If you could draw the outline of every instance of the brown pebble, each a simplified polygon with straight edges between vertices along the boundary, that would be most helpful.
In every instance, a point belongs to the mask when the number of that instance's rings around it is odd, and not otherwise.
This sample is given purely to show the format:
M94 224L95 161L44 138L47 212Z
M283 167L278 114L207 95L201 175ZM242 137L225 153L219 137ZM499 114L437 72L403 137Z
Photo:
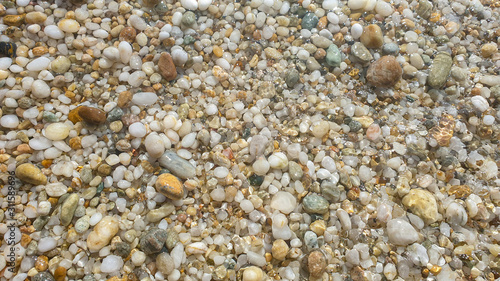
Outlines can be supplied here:
M326 51L322 48L318 48L314 55L314 57L317 61L318 60L325 58L326 54Z
M47 270L48 266L48 257L43 255L38 257L37 258L35 264L35 269L40 272L43 271Z
M132 43L135 41L136 35L137 34L135 29L132 27L128 26L121 30L121 31L119 35L119 40L122 41L126 41L130 43Z
M179 200L183 198L184 194L184 188L182 184L177 177L169 173L165 173L160 175L156 181L156 190L160 193L164 195L168 198L174 200Z
M34 56L41 56L49 52L49 49L45 46L40 46L33 48L33 50L32 51Z
M377 87L391 87L395 85L400 79L402 75L402 68L393 56L384 56L379 59L370 65L367 71L366 80L371 84Z
M80 106L78 110L78 115L85 121L90 124L97 125L105 123L106 119L106 113L102 110L94 107L84 106Z
M66 276L66 272L67 272L66 268L60 266L54 271L54 275L55 281L64 281Z
M110 166L106 164L102 164L98 167L98 171L97 169L99 175L102 176L108 176L111 172L112 171L111 166Z
M47 178L41 171L41 170L32 164L28 163L25 163L18 166L17 167L15 171L16 176L22 181L28 183L35 185L42 185L47 183Z
M77 149L81 149L82 148L81 143L81 138L79 137L74 137L70 139L69 142L70 147L75 150Z
M315 250L309 254L307 262L307 265L309 272L312 277L318 278L322 276L326 269L327 263L325 255L319 250Z
M278 239L273 242L272 249L272 257L280 261L285 259L287 254L288 254L289 248L288 244L282 239Z
M364 28L362 34L360 38L361 43L366 47L369 48L380 48L383 44L383 36L381 28L377 25L375 24L371 24Z
M496 44L494 43L486 43L488 44L484 44L481 48L481 54L484 58L488 58L495 54L498 50L498 48Z
M23 23L25 18L25 14L21 15L5 15L3 18L3 23L9 26L19 26Z
M30 12L26 14L26 23L29 24L40 24L44 22L47 18L47 15L44 13L37 11L33 11L35 12Z
M128 104L132 99L132 93L129 91L122 91L124 92L120 92L120 93L118 96L117 102L117 106L122 108L123 107L127 106Z
M175 79L177 75L177 72L173 61L171 55L165 52L163 53L162 53L158 62L158 65L159 71L163 78L167 80L167 81L171 81Z

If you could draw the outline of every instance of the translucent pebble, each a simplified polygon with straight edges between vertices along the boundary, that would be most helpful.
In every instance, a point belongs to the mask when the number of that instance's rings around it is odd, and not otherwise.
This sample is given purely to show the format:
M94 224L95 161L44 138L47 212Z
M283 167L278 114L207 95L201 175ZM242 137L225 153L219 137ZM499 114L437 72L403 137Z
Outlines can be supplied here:
M214 176L218 178L224 178L229 174L229 170L225 167L218 167L214 169Z
M352 25L351 30L351 36L354 38L352 39L356 39L360 38L363 32L363 27L359 23L355 23L357 24Z

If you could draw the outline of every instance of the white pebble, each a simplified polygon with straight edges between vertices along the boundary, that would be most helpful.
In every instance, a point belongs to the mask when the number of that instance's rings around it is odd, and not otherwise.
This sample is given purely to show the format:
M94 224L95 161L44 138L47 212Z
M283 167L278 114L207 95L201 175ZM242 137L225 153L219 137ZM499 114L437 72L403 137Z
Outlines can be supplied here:
M164 153L165 149L165 147L162 139L159 135L155 133L151 133L146 137L145 142L145 146L148 153L151 157L158 158Z
M471 99L472 104L476 107L476 109L482 112L486 111L489 108L489 104L487 100L483 97L478 95L479 96L473 96Z
M134 137L141 138L145 136L147 132L145 125L140 122L136 122L132 124L131 124L128 129L129 133Z
M198 1L196 0L180 0L182 7L188 10L196 10L198 7Z
M255 174L260 175L264 175L268 172L270 168L270 164L269 163L264 157L261 157L257 159L252 166L255 173Z
M40 57L36 59L35 59L26 65L26 69L30 71L40 71L48 68L50 61L47 57Z
M153 105L158 100L158 96L155 93L151 92L139 92L135 94L134 94L132 98L132 103L136 105L142 106Z
M271 168L276 169L282 169L288 166L288 160L285 154L281 152L276 152L269 157L268 161L270 165Z
M352 25L351 30L351 35L353 38L354 39L358 39L362 35L363 29L362 25L359 24L359 23L355 23L357 24Z
M285 214L288 214L292 212L295 208L297 203L296 199L291 193L284 191L278 191L273 197L270 204L271 208L278 210Z
M0 124L2 127L9 128L17 128L17 127L19 124L19 118L15 115L3 115L0 120Z
M53 39L62 39L65 37L65 33L61 30L55 25L49 25L44 28L44 33L49 37Z
M105 273L109 273L118 272L123 266L124 262L122 258L122 257L115 255L109 255L102 260L101 266L100 268L101 272Z

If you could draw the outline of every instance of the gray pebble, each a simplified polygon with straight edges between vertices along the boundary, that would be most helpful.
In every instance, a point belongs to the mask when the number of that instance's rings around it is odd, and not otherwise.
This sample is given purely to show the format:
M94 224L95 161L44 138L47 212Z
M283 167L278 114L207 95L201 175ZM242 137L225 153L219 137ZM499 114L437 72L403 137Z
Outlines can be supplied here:
M162 249L168 236L167 232L168 231L157 228L152 228L141 238L139 244L142 251L148 255L151 254L160 252Z
M319 195L315 194L310 194L303 198L302 203L305 211L310 214L325 214L329 209L329 202L323 197Z
M306 14L305 14L302 20L302 28L310 30L316 27L319 22L319 18L313 13L308 13Z
M90 226L89 221L90 218L89 217L85 215L76 221L75 226L75 231L80 234L83 233L88 230Z
M188 11L184 13L181 19L182 24L184 24L186 26L192 26L196 21L196 16L192 11Z
M355 62L360 62L358 63L366 64L370 62L373 58L373 57L370 52L362 43L358 42L357 42L352 45L351 50L351 54Z
M392 43L386 43L382 46L382 50L384 55L394 55L398 54L400 49L398 44L394 43L390 42Z
M326 56L325 58L327 65L334 67L339 67L342 61L342 56L340 51L336 45L335 44L331 44L328 48L326 52Z
M286 74L285 75L285 83L286 83L288 87L292 88L299 82L300 76L299 72L294 68L287 70Z
M186 160L182 158L172 151L166 151L158 160L161 166L167 169L173 173L176 176L183 179L193 178L196 174L195 168Z
M288 167L288 171L290 176L292 180L300 180L303 176L303 171L300 165L297 163L293 161L289 161Z
M427 81L430 87L437 89L443 87L447 80L451 70L452 64L452 60L451 55L445 52L440 52L433 60L431 68L429 72L429 76Z
M77 193L73 193L65 200L61 207L60 219L62 224L66 226L70 224L75 212L77 205L78 207L79 196Z
M36 274L36 275L31 278L32 281L55 281L55 278L49 272L45 271L46 272L40 272Z

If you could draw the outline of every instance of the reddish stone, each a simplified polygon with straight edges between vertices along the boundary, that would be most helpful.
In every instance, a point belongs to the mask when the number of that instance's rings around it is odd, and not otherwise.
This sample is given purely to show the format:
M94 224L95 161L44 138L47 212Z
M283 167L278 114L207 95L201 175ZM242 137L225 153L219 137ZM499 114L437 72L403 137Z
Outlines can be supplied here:
M400 65L393 56L383 56L369 66L366 77L368 82L373 85L377 87L391 87L395 85L401 78L402 74L402 69Z
M158 62L159 71L163 78L167 80L167 81L171 81L175 79L177 75L177 72L173 61L172 58L169 53L163 52L165 53L162 53Z

